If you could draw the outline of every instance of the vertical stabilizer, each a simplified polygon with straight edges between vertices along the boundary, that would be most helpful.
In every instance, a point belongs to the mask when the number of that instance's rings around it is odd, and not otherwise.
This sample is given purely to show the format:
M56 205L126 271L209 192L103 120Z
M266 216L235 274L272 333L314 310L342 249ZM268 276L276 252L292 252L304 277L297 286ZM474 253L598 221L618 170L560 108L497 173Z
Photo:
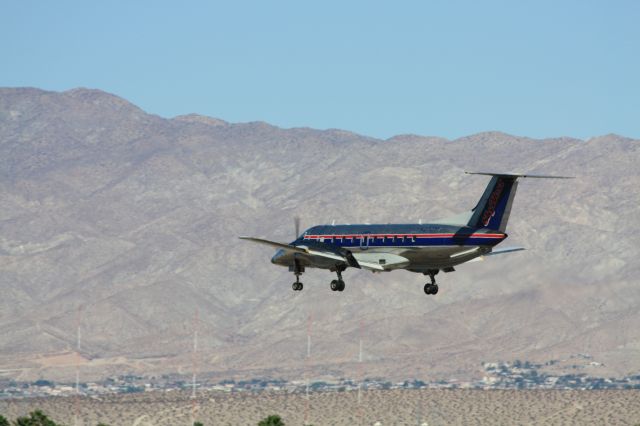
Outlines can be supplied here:
M481 198L475 208L467 225L476 228L490 228L504 233L506 229L517 187L517 178L540 178L563 179L569 179L572 177L558 176L550 176L519 174L506 174L478 172L464 172L470 174L488 175L492 177Z
M517 186L516 177L498 176L493 176L490 181L477 205L473 210L473 214L468 222L468 226L475 228L489 228L505 232Z

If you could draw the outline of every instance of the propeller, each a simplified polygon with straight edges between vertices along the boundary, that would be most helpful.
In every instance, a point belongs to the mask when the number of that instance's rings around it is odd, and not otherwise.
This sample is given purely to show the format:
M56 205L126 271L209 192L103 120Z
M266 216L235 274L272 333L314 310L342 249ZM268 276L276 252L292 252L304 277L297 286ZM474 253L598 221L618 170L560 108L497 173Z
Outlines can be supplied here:
M295 230L295 239L298 239L300 235L300 218L299 216L295 216L294 218Z

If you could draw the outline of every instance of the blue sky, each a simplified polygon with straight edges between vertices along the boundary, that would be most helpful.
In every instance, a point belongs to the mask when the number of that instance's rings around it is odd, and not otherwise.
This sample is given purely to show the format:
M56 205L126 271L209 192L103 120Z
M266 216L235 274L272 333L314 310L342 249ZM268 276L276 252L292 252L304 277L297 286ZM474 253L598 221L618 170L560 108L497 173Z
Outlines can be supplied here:
M380 138L407 133L455 138L482 131L497 130L530 137L570 136L584 138L613 132L640 139L640 0L488 1L425 0L421 1L240 1L218 2L106 1L4 1L0 18L0 44L3 53L0 68L0 86L31 86L60 91L80 86L98 88L122 96L149 112L167 117L194 112L235 122L260 120L284 127L340 128Z

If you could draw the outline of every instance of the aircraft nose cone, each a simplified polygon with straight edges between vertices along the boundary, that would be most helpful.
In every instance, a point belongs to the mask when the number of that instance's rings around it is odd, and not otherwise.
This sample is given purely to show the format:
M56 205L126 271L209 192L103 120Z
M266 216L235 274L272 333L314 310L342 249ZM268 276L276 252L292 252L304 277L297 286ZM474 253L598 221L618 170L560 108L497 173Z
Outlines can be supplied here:
M271 262L274 264L278 263L279 259L281 259L285 253L286 252L282 249L278 249L273 257L272 256Z

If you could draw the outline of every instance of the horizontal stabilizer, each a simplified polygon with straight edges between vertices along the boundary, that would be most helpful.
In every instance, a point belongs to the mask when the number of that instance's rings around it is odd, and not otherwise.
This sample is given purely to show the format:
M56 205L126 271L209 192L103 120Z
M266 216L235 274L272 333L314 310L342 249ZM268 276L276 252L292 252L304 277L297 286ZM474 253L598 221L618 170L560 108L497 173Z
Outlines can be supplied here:
M541 175L523 174L512 174L504 173L482 172L473 172L465 171L466 174L475 175L483 175L500 177L511 178L534 178L557 179L572 179L576 177L564 176Z
M488 253L481 256L476 257L464 263L470 263L477 262L485 260L486 257L491 256L519 251L526 250L525 248L521 247L504 247L506 248L495 249Z
M506 247L504 248L494 249L489 253L488 253L484 256L489 256L494 255L508 253L525 250L527 250L523 247Z

